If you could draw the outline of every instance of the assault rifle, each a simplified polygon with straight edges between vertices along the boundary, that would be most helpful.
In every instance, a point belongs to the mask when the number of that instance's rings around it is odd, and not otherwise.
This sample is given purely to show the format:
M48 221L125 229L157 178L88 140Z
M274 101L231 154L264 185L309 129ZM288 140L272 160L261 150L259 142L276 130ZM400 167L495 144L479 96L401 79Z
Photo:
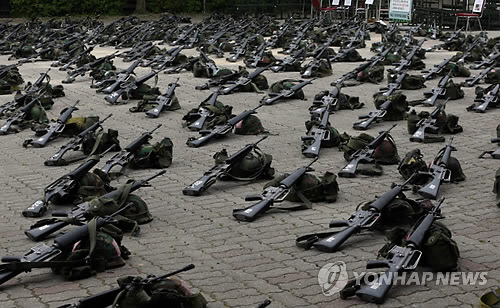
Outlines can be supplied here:
M129 81L128 80L121 83L120 87L110 94L105 96L104 99L109 103L113 105L117 104L120 97L125 93L128 100L130 97L130 92L135 90L139 88L143 84L150 79L158 75L158 71L153 71L146 75L135 80Z
M195 30L193 35L191 35L187 41L186 45L185 43L185 48L187 49L191 49L195 47L199 42L200 39L199 39L201 31L197 29L198 30Z
M300 76L303 78L311 78L314 70L320 67L321 61L324 57L323 58L323 53L327 50L328 46L326 44L320 51L313 59L311 62L306 65L305 66L305 70L303 74ZM325 57L326 60L330 65L328 57Z
M184 45L180 46L168 51L168 55L164 57L161 61L158 61L158 64L152 65L152 69L162 70L163 68L172 66L174 62L180 53L184 48Z
M427 92L423 94L427 96L430 95L430 97L423 101L423 104L427 106L434 106L438 98L443 98L446 93L446 86L451 77L452 73L451 69L446 76L441 78L441 79L438 84L437 88L432 88L431 92Z
M368 210L358 210L349 217L347 221L341 220L332 220L329 225L330 228L347 227L340 231L311 234L302 236L296 239L297 246L308 249L312 246L321 251L326 252L334 252L338 250L342 244L352 236L365 230L373 230L373 228L382 216L383 209L391 203L398 197L404 197L404 191L409 189L406 185L412 181L415 175L415 173L402 184L393 186L390 191L386 192L374 201L370 203Z
M240 162L250 153L256 148L259 143L267 138L267 135L258 141L252 144L248 144L243 148L226 159L225 158L224 162L213 167L209 170L203 174L203 176L184 189L182 191L184 195L199 196L204 192L211 186L222 176L229 174L234 166Z
M200 90L206 90L211 88L212 87L219 87L223 85L225 85L232 81L236 81L241 75L241 71L237 71L227 75L219 76L214 77L204 84L196 86L195 85L195 89Z
M473 101L478 103L471 109L474 111L480 113L484 113L492 104L495 108L498 104L498 97L500 88L500 84L496 84L489 92L485 94L481 98L477 98Z
M337 105L340 92L343 85L344 79L340 78L337 82L332 89L328 94L321 97L321 100L313 100L312 105L309 110L311 114L315 114L318 116L322 115L325 110L329 112L335 110Z
M191 137L187 140L186 144L190 147L198 147L203 145L207 142L213 138L222 136L232 131L233 127L241 121L242 121L252 114L256 113L257 109L264 105L260 105L252 109L245 111L234 117L230 119L224 124L215 126L215 127L209 130L202 130L198 132L202 135L199 138Z
M39 96L35 97L30 97L31 101L23 107L18 111L10 116L7 120L5 124L0 127L0 135L4 135L8 134L10 129L11 129L12 125L17 125L21 123L27 116L31 111L31 110L36 103L39 103Z
M477 158L484 158L485 153L486 154L490 154L493 159L500 159L500 147L493 151L485 151ZM491 143L497 143L497 145L500 145L500 138L492 138L491 141Z
M205 123L209 117L213 116L213 113L208 109L204 107L205 106L214 106L217 101L219 94L220 89L216 91L215 91L201 103L202 106L199 107L197 113L195 114L190 114L190 116L197 116L198 118L192 123L187 126L191 130L199 131L200 130L204 127Z
M69 62L76 57L79 50L83 48L85 51L85 46L79 45L70 50L58 60L54 62L49 66L54 67L61 67ZM90 51L94 50L93 49L93 47L89 47Z
M84 51L77 55L72 57L73 58L69 58L67 62L58 69L61 71L65 71L69 69L73 64L77 63L87 56L92 52L94 47L92 46L90 47L85 49Z
M224 88L219 92L224 95L225 95L229 94L239 88L243 86L245 86L251 83L253 79L259 75L268 68L271 66L269 64L268 66L259 68L257 69L246 77L241 77L232 84Z
M249 43L251 40L255 39L256 36L252 36L247 38L240 44L240 46L236 48L230 57L226 58L227 61L232 62L236 62L237 60L245 55L247 51Z
M7 111L13 111L29 97L35 95L39 95L45 90L47 86L50 82L50 77L48 74L50 68L44 73L40 73L40 76L35 82L25 89L25 94L22 95L15 98L11 101L4 104L0 105L0 115L3 115ZM44 80L48 81L44 84Z
M283 202L288 194L289 194L292 187L306 172L313 171L315 170L310 167L319 158L316 158L309 164L296 170L281 181L277 187L272 186L265 188L261 195L251 195L245 197L245 201L259 201L257 203L243 209L237 209L233 210L233 215L237 220L250 222L254 220L259 216L263 214L271 208L276 203Z
M142 60L137 60L126 69L121 71L117 73L116 77L114 77L101 81L95 83L91 85L91 88L98 88L97 93L101 92L105 94L110 94L117 90L121 85L121 84L129 79L132 74L135 75L134 71L141 61Z
M442 149L440 150L438 154L429 167L429 172L419 172L420 175L424 175L430 177L431 181L424 186L418 190L418 193L425 198L435 200L437 197L441 183L444 182L450 182L451 178L451 170L448 169L449 165L449 161L451 156L451 151L456 151L455 147L451 146L452 140L453 142L453 137L450 137L449 143Z
M54 243L50 246L44 244L40 244L30 249L28 253L23 256L6 256L2 257L1 261L6 263L0 265L0 284L3 284L23 272L31 271L32 268L44 268L53 266L52 261L56 259L59 255L65 251L70 251L77 242L86 238L89 236L89 227L87 224L78 227L69 232L59 236L54 239ZM112 223L116 221L112 217L121 213L130 207L123 207L123 208L109 216L102 218L99 217L95 219L95 225L97 229L108 223ZM79 265L76 260L70 263L72 266L83 265L88 261L83 259Z
M459 37L462 33L463 27L453 33L450 37L444 40L444 43L438 44L431 47L431 50L440 49L445 48L453 44L454 44L455 39Z
M110 114L103 119L99 121L94 123L86 129L78 134L77 136L64 145L53 155L47 160L43 163L47 166L61 166L78 161L85 158L85 156L74 158L67 160L63 159L64 154L70 150L76 151L80 150L84 139L93 134L100 128L102 127L102 123L112 116L112 114Z
M152 133L162 126L162 124L158 124L153 130L144 133L138 138L124 148L119 152L109 159L101 169L105 174L109 174L110 170L115 166L118 165L122 168L117 172L120 173L126 166L143 144L146 144L152 137Z
M330 103L328 103L324 108L321 117L321 122L317 127L313 128L309 131L307 136L302 136L301 138L302 142L311 140L313 142L307 146L304 143L302 154L307 157L314 158L319 156L321 145L323 141L329 141L331 137L330 132L329 125Z
M446 58L438 64L436 65L432 68L431 69L422 71L423 75L422 75L425 80L429 80L434 78L443 71L451 60L451 58Z
M176 40L172 41L169 45L173 46L176 45L180 45L184 44L189 37L190 33L194 31L197 27L197 26L198 25L194 24L190 26L178 36Z
M260 102L260 103L265 105L269 105L273 104L279 100L285 98L290 98L294 96L297 91L298 91L307 85L312 83L313 80L317 79L316 77L305 81L303 81L293 86L288 89L283 89L278 93L271 93L267 94L268 98L263 97Z
M102 65L104 63L111 60L115 57L117 56L118 51L115 51L113 54L99 58L95 60L92 62L84 64L81 66L69 72L67 78L64 80L62 80L62 83L67 84L67 83L71 83L75 81L76 77L80 76L84 76L87 72L95 69Z
M409 69L410 65L411 67L412 60L415 55L422 47L422 45L426 39L422 39L414 46L413 47L411 51L404 60L401 60L394 69L391 69L391 71L399 74L400 73L405 70Z
M70 202L74 194L79 189L79 182L100 160L104 155L114 147L114 145L98 156L97 155L90 158L71 172L59 178L44 188L44 198L36 201L21 213L26 217L40 217L44 215L47 209L48 203L52 201L54 197L57 204L64 204Z
M270 71L277 72L282 71L285 67L294 65L295 63L304 59L306 50L305 48L301 48L297 50L291 55L288 55L282 60L277 61L275 66L270 67Z
M71 304L67 304L57 307L60 308L98 308L111 306L114 302L118 295L126 290L139 286L145 289L150 289L154 285L166 279L167 278L192 269L196 267L192 264L191 264L181 269L158 277L153 275L149 275L143 279L135 279L129 284L113 289L106 291L101 292L95 295L90 296L80 299L77 303Z
M425 137L425 133L437 134L441 128L435 125L438 119L445 107L445 106L449 99L447 99L444 103L438 106L431 112L427 118L422 119L418 121L416 125L417 129L413 135L409 139L410 141L415 142L420 142L424 143L429 139ZM440 141L445 141L442 136ZM439 141L434 139L433 141L435 142Z
M267 47L267 43L263 42L253 51L252 52L250 56L244 60L244 62L248 68L256 68L261 60Z
M351 52L355 50L355 47L349 47L351 48L346 48L339 50L339 52L333 56L330 56L329 59L330 62L339 62L343 61L346 56Z
M467 78L463 84L464 86L471 87L477 84L481 80L486 77L489 72L494 68L495 64L493 64L493 65L484 69L477 75L471 78Z
M422 255L421 249L424 243L424 240L434 221L434 220L442 218L439 209L445 198L443 198L434 206L433 210L429 212L412 228L412 232L406 237L406 245L403 247L397 245L393 246L384 260L368 261L366 269L381 268L388 268L387 271L378 276L378 278L369 285L361 285L355 293L362 300L373 303L382 304L396 279L398 274L415 270L418 265Z
M388 109L392 103L392 100L388 99L380 105L377 110L369 112L368 115L363 116L359 116L359 119L366 119L353 124L353 128L357 130L364 130L368 129L373 122L377 122L384 117ZM383 96L388 97L396 90L400 88L402 82L406 76L407 72L403 72L405 73L400 74L397 79L393 83L389 83L388 87L380 89L386 91L382 93Z
M173 102L173 98L175 95L175 89L179 86L178 82L180 78L177 78L175 82L169 84L169 88L167 90L166 94L158 96L155 101L149 101L149 103L156 103L157 105L156 107L152 109L145 112L145 114L149 117L153 118L157 118L164 109L171 106Z
M194 57L188 60L187 62L179 64L169 69L164 71L165 74L169 74L180 73L183 69L190 70L190 69L194 64L200 60L200 59L199 55L198 57Z
M499 51L495 49L495 51L488 56L488 58L482 61L479 61L475 64L470 66L471 69L479 69L483 67L490 67L495 66L500 57L500 53Z
M64 130L66 121L70 118L73 111L79 109L75 106L81 101L78 99L74 105L66 108L56 121L51 121L45 129L36 130L35 135L40 137L35 140L29 139L24 141L23 146L26 147L29 145L36 147L44 147L48 142L57 138Z
M219 69L218 68L214 61L215 60L210 59L204 52L200 50L200 61L202 61L204 62L206 66L207 74L210 77L215 76L215 75Z
M48 222L43 224L39 223L35 224L35 226L24 232L29 239L35 241L39 241L44 239L61 229L71 224L82 224L93 218L90 212L90 201L84 202L76 206L68 212L61 213L56 211L51 212L54 217L65 217L61 220L56 218L47 220L44 220ZM148 178L142 180L132 181L132 183L128 183L130 186L130 193L142 187L147 187L151 186L149 182L167 171L163 170ZM115 200L122 191L114 190L103 195L98 198L104 198L112 200Z
M351 155L349 163L341 170L339 171L338 176L341 177L355 177L357 168L359 163L370 163L374 162L373 156L376 148L383 142L388 135L390 130L391 130L398 124L394 124L392 127L385 131L382 131L375 139L365 146L365 148L358 150Z

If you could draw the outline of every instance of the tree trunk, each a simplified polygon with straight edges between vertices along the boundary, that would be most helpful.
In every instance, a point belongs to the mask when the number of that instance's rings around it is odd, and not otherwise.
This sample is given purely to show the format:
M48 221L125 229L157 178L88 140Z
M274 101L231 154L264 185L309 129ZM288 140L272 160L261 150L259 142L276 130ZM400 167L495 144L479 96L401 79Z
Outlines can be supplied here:
M135 13L141 14L142 13L146 13L146 0L137 0L136 3L136 8Z

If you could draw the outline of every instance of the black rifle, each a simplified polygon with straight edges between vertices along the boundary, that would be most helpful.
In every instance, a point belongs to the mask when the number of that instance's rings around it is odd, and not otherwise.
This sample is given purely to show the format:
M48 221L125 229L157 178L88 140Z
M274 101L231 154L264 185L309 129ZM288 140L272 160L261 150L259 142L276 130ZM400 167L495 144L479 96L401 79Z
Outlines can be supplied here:
M419 174L427 176L431 178L431 181L424 186L418 190L418 193L425 198L435 200L437 197L441 183L444 182L450 182L451 178L451 172L448 168L451 155L451 152L456 150L451 144L453 140L453 137L450 137L449 143L442 149L440 150L438 154L429 167L429 172L419 172Z
M282 71L286 66L290 66L295 64L297 62L304 59L306 50L305 48L303 48L296 50L292 55L288 55L282 60L277 61L276 65L273 65L270 69L271 71L276 72Z
M323 58L323 53L327 50L328 46L327 45L323 45L323 46L319 53L315 56L311 62L306 65L305 66L305 71L301 75L302 78L311 78L313 73L313 70L319 68L322 60L325 59L329 64L329 59L327 58Z
M231 56L226 59L227 61L232 62L236 62L239 58L244 56L246 53L248 48L249 42L255 38L255 36L251 36L253 37L246 38L240 45L240 46L235 49Z
M441 78L441 79L438 84L437 88L432 88L431 92L427 92L423 94L426 95L430 95L430 97L423 101L423 104L427 106L434 106L438 98L443 98L446 93L446 85L450 79L452 74L452 70L450 70L447 75Z
M410 65L411 67L412 60L415 55L422 47L422 45L426 39L421 39L423 40L418 41L417 45L415 45L405 59L396 64L397 65L392 71L399 74L400 73L405 70L409 69Z
M281 99L288 98L290 98L295 95L295 93L307 85L312 83L313 80L317 79L316 77L314 78L309 80L303 81L293 86L288 89L283 89L278 93L271 93L267 94L268 98L263 97L260 102L261 104L268 105L274 104L276 102Z
M331 56L329 57L329 61L334 62L344 61L342 60L351 52L355 50L355 47L351 47L349 48L344 48L340 50L339 51L338 53L333 56Z
M477 84L481 80L486 77L489 72L494 68L495 64L493 64L493 65L482 70L479 74L475 76L470 78L466 78L465 81L464 86L471 87Z
M478 157L483 159L485 154L490 154L493 159L500 159L500 147L493 151L485 151ZM497 145L500 145L500 138L492 138L491 141L491 143L497 143Z
M95 133L98 129L102 127L102 123L112 116L110 113L108 116L101 120L93 124L83 131L81 132L74 138L60 148L57 152L43 163L47 166L61 166L66 165L85 158L84 156L78 158L74 158L68 161L68 160L63 159L63 155L70 150L76 151L80 149L83 141L86 137L91 135Z
M210 110L204 107L205 106L215 106L218 96L220 92L218 91L221 89L217 89L219 90L215 91L200 104L204 106L199 106L197 113L195 114L190 114L190 116L197 116L198 118L192 123L188 125L188 129L198 131L203 128L208 118L209 118L214 115L213 114Z
M6 263L0 265L0 285L15 277L23 272L27 272L34 268L41 268L50 267L50 263L46 264L40 263L52 261L64 251L71 250L75 243L88 237L89 233L89 229L88 225L84 225L78 227L71 231L55 238L54 243L50 246L44 244L40 244L30 249L28 253L23 256L6 256L2 257L1 261ZM110 216L103 218L96 218L96 228L99 228L106 223L114 222L115 220L111 216L118 215L129 207L124 207ZM81 266L87 261L83 260Z
M200 90L206 90L211 88L212 87L219 87L223 85L227 85L229 82L233 82L237 80L241 75L242 74L238 71L230 74L221 76L217 76L209 80L204 84L196 86L195 85L195 89Z
M154 65L152 65L152 68L158 70L162 70L163 68L172 66L177 57L184 48L184 45L180 46L172 49L168 51L168 55L164 57L161 61L157 61L158 63Z
M344 79L340 78L334 86L330 92L326 95L322 96L320 100L313 100L312 105L309 110L311 115L315 115L319 117L325 110L333 112L336 108L338 103L338 98L342 87L344 83Z
M479 113L483 113L487 110L490 105L497 106L498 102L498 98L500 86L500 84L496 84L489 92L485 94L480 98L475 98L474 102L480 103L475 105L472 109L472 110Z
M89 55L93 50L94 47L90 47L88 48L87 48L83 51L77 55L69 59L66 64L62 65L59 69L61 71L65 71L71 68L71 66L80 61L85 57ZM71 52L67 52L70 53L71 55Z
M329 125L330 103L324 107L321 117L321 122L317 127L313 128L309 131L307 136L302 136L301 138L302 142L310 140L313 142L307 147L303 146L302 154L307 157L314 158L318 157L321 147L322 142L330 140L331 137L330 132Z
M158 124L158 126L152 130L144 133L138 138L124 148L119 152L109 159L101 169L104 173L109 174L110 171L114 166L118 165L121 167L119 173L123 170L126 166L143 144L146 144L152 137L152 133L162 126L162 124Z
M435 124L444 109L448 99L444 103L438 106L431 112L427 118L422 119L418 121L416 125L417 129L413 135L409 139L410 141L415 142L420 142L425 143L427 139L425 133L437 134L441 128ZM440 141L444 141L443 137L440 137L443 139Z
M342 244L352 236L364 230L372 230L372 228L379 220L385 207L389 205L392 201L398 197L404 197L403 191L407 189L406 185L412 181L415 174L414 174L402 184L392 187L390 191L386 192L370 204L368 210L358 210L349 217L348 220L332 220L329 225L330 228L347 227L340 231L329 232L305 235L295 239L298 246L308 249L312 246L321 251L328 252L336 252Z
M200 50L200 61L203 61L206 67L205 70L207 71L207 75L210 77L216 76L215 75L219 69L218 68L214 61L215 60L210 59L204 52Z
M391 248L384 260L368 261L366 269L381 268L388 268L388 270L380 275L371 284L361 285L355 293L356 296L365 301L379 304L383 303L387 295L395 280L400 273L407 272L415 270L419 263L422 253L420 250L424 242L426 235L434 221L434 220L442 218L439 209L444 200L443 197L438 204L419 221L413 227L411 232L406 238L406 244L404 247L396 245Z
M263 42L254 50L248 58L244 60L245 63L248 68L256 68L261 60L267 47L267 43Z
M16 109L19 105L23 103L25 99L31 96L41 94L46 88L46 87L50 82L50 77L48 74L50 68L44 73L40 73L40 76L35 82L25 89L25 94L19 96L11 101L0 106L0 115L5 113L7 111L12 111ZM43 80L47 80L46 84Z
M431 47L431 50L439 49L448 47L449 46L454 44L455 43L455 39L459 37L462 33L463 27L453 33L450 37L444 40L444 43L438 44Z
M0 127L0 135L4 135L8 134L10 129L12 125L17 125L21 123L27 116L31 111L31 110L36 103L39 103L39 97L32 97L30 102L23 107L18 111L12 115L8 118L5 124Z
M67 304L57 307L60 308L102 308L107 307L112 305L119 294L128 289L135 286L140 286L143 288L149 289L155 284L167 278L192 269L196 267L192 264L191 264L181 269L158 277L153 275L149 275L143 279L135 279L129 284L121 286L121 287L101 292L95 295L89 296L79 300L76 304Z
M142 60L137 60L130 66L126 69L121 71L114 77L95 83L90 86L93 88L99 88L96 92L101 92L105 94L111 94L119 88L123 82L127 81L132 74L134 74L133 70L134 71L141 61Z
M245 197L245 201L259 201L257 203L243 209L237 209L233 210L233 216L238 220L251 222L271 208L274 204L284 201L287 195L289 194L292 187L306 172L314 170L310 167L318 159L316 158L306 166L299 168L282 180L277 187L270 186L265 189L264 190L261 195L253 195Z
M67 107L63 113L59 117L56 121L51 121L46 128L36 131L34 135L41 136L34 141L30 139L26 140L23 144L24 147L31 145L35 147L44 147L48 142L57 138L64 130L66 121L70 118L73 111L79 109L75 106L81 101L79 99L73 106Z
M213 167L209 170L203 174L204 175L191 184L182 191L184 195L200 196L204 192L217 181L217 179L224 175L227 175L237 163L241 162L244 158L256 148L259 143L267 138L267 135L258 141L252 144L248 144L243 148L226 159L225 158L224 162Z
M44 215L47 210L48 203L55 197L57 198L57 202L58 204L70 202L74 193L78 190L80 181L100 160L106 153L114 147L114 145L98 156L97 155L90 158L75 169L69 173L59 178L44 188L44 198L36 201L21 213L26 217L40 217Z
M131 81L125 81L121 83L120 87L110 94L105 96L104 99L110 104L114 105L118 103L118 99L125 93L128 100L130 97L130 92L137 89L144 83L158 74L158 71L152 71L152 72L135 80Z
M171 46L184 44L185 42L189 37L190 33L196 29L197 27L198 26L194 24L190 26L178 36L176 40L172 41L169 45L171 45Z
M268 68L271 66L269 64L268 66L259 68L257 69L246 77L241 77L236 80L234 84L232 84L227 87L224 88L219 92L224 95L229 94L239 88L243 86L245 86L251 83L253 79L259 75Z
M195 57L188 59L188 61L184 63L179 64L175 66L164 71L165 74L170 74L179 73L184 69L188 70L189 71L190 69L194 64L195 63L199 61L200 57L198 56L199 57Z
M178 77L175 82L169 84L169 88L167 90L166 94L158 96L155 101L150 101L147 103L156 103L157 105L156 107L145 112L145 114L149 117L153 118L157 118L164 109L171 106L173 102L173 98L175 95L175 90L179 85L178 83L179 79Z
M111 60L115 57L117 56L118 51L117 51L113 53L113 54L99 58L95 60L92 62L84 64L81 66L69 72L67 78L61 81L65 84L70 83L71 83L75 81L76 77L80 76L84 76L86 72L90 71L97 68L104 63Z
M422 75L425 80L429 80L434 78L443 71L451 60L451 58L446 58L448 59L445 59L438 64L433 66L431 69L422 71L423 75Z
M380 133L375 139L365 146L365 148L358 150L351 155L349 163L341 170L339 171L338 176L341 177L355 177L357 168L359 163L372 163L374 160L373 156L376 148L383 142L388 135L390 130L391 130L398 124L394 124L392 127L387 130Z
M202 136L197 138L191 137L187 140L186 144L190 147L198 147L203 145L207 142L213 138L222 136L232 131L233 127L241 121L242 121L252 114L256 113L256 110L264 105L260 105L252 109L245 111L234 117L230 119L224 124L218 125L213 128L209 130L202 130L199 132Z
M471 69L479 69L483 67L488 67L495 66L498 60L499 60L500 54L496 49L493 53L488 56L488 58L475 64L470 66Z
M61 229L71 224L82 224L94 217L89 212L90 206L89 202L83 202L72 209L68 212L60 213L56 211L53 211L52 216L63 217L65 218L60 220L56 219L54 220L48 220L44 225L37 224L35 228L32 228L24 232L29 239L35 241L39 241L44 239ZM150 181L166 172L164 169L162 171L148 178L132 182L130 188L130 193L142 187L150 187ZM114 200L120 192L116 189L101 196L103 198Z
M366 119L353 124L353 128L357 130L364 130L368 129L373 122L377 122L384 117L388 109L392 103L392 100L388 99L380 105L377 110L369 112L368 115L363 116L359 116L359 119ZM398 76L395 82L389 84L387 88L380 89L387 90L381 94L386 97L390 96L393 92L401 87L401 84L407 73L405 72Z

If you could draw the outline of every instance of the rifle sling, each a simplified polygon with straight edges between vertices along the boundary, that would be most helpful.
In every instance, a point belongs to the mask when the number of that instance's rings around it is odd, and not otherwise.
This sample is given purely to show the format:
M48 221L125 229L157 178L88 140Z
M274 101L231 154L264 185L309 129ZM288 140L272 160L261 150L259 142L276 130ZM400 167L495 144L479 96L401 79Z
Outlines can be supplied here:
M308 250L312 247L314 243L323 238L329 237L337 233L336 231L330 231L332 232L313 233L301 236L296 239L296 246Z

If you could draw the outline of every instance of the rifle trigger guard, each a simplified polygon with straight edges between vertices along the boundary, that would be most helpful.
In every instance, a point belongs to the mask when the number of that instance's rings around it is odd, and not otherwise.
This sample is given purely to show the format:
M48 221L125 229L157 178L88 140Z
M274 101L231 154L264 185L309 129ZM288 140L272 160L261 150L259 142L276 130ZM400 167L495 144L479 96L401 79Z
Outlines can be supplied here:
M411 255L407 260L402 266L403 269L408 270L414 270L418 266L422 253L420 250L415 250L413 251L412 251ZM409 264L412 260L414 260L413 263Z

